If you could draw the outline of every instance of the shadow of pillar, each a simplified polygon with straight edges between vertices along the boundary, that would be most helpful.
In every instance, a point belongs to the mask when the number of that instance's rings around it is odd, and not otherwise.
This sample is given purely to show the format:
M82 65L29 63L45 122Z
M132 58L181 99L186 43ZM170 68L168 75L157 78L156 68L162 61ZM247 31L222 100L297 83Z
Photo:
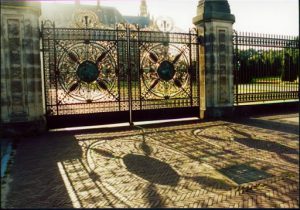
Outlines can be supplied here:
M73 135L61 135L58 133L46 133L45 135L24 139L18 143L15 161L11 170L11 175L12 181L10 185L10 190L7 196L6 208L72 208L73 206L60 171L57 165L58 162L63 162L69 160L82 158L82 151L76 139Z

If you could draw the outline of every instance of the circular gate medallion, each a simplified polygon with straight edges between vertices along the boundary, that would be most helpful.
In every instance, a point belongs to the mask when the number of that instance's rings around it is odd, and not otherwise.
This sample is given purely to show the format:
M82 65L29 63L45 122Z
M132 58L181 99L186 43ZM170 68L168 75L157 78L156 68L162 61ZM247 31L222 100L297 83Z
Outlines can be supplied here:
M161 79L165 81L169 81L170 80L174 77L175 73L174 65L169 61L165 60L162 62L161 62L157 70L157 72L160 78Z
M63 40L59 42L61 47L57 56L59 74L57 75L58 83L58 99L61 104L83 103L87 103L103 101L109 101L116 100L118 96L118 89L117 84L118 78L118 74L116 66L117 57L117 53L114 47L114 42L84 41L78 41L71 42ZM81 113L86 112L97 112L97 109L87 108L85 109L76 109L76 112ZM71 113L75 112L73 109Z
M159 44L152 45L145 45L144 49L141 53L141 63L140 65L142 70L141 73L141 94L144 99L155 98L165 99L189 97L188 94L191 91L189 86L190 82L189 65L189 58L187 50L183 50L185 46L183 45L167 44L169 45Z
M78 66L76 73L80 80L85 82L90 83L94 81L98 78L99 72L97 67L96 64L90 61L87 60L83 62Z

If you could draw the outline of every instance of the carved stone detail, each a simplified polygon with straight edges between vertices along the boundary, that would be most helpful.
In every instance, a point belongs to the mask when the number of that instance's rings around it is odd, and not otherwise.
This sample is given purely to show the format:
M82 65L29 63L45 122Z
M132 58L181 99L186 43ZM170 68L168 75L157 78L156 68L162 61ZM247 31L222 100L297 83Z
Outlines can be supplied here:
M32 11L38 11L38 7L31 8L30 6L20 5L17 10L15 7L9 6L14 2L9 2L4 5L1 5L1 84L1 123L5 124L37 121L41 121L43 114L42 91L41 80L40 57L39 29L38 20L40 14Z

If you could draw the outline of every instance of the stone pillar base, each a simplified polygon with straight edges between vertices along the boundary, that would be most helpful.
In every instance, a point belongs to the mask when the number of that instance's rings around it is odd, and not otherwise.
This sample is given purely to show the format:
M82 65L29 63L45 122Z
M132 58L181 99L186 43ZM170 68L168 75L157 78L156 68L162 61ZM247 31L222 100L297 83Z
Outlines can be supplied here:
M33 136L38 135L44 133L47 129L46 123L46 119L44 117L38 120L26 122L3 123L1 123L0 129L1 137L22 137Z
M206 119L209 118L223 118L232 117L234 114L234 107L210 107L206 109L205 113L205 117Z

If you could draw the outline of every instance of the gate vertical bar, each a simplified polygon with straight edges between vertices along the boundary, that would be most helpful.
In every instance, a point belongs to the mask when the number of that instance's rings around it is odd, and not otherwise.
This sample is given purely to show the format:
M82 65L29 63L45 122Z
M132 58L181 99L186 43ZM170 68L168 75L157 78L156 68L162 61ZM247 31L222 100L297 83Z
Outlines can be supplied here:
M190 105L192 108L193 104L193 73L192 58L192 43L191 34L191 30L189 30L189 45L188 43L189 49L189 66L190 82Z
M56 37L55 26L55 22L53 22L53 29L52 27L53 33L53 44L54 60L54 72L53 72L55 77L55 81L56 95L56 114L59 115L58 100L58 84L57 73L58 75L57 63L56 46Z
M121 110L121 93L120 88L121 90L120 79L120 61L119 50L120 46L119 39L119 28L117 24L115 34L116 35L116 39L117 53L117 63L118 79L117 78L118 86L118 103L119 101L118 106L120 112Z
M234 70L235 74L234 73L235 77L235 83L236 83L235 87L236 105L238 105L239 99L239 86L238 88L239 84L239 63L238 65L239 60L238 43L239 45L238 40L238 35L236 31L233 31L234 37L235 37L234 39L235 55L234 64L235 72Z
M46 69L45 64L45 57L44 59L45 53L44 55L45 51L45 43L44 45L45 40L44 33L44 21L42 21L41 26L41 30L42 46L42 55L43 69L42 74L44 85L43 83L44 100L45 112L47 115L47 102L48 98L47 100L46 85L46 78L45 67Z
M142 102L141 87L142 89L141 84L141 58L140 41L140 28L141 27L137 26L137 44L138 50L137 48L138 58L138 84L139 96L139 100L140 110L142 110Z
M129 112L129 122L131 126L133 125L132 112L132 86L131 88L132 83L131 78L132 80L131 71L131 63L130 40L130 30L129 26L126 27L127 39L127 69L128 87L128 94Z

